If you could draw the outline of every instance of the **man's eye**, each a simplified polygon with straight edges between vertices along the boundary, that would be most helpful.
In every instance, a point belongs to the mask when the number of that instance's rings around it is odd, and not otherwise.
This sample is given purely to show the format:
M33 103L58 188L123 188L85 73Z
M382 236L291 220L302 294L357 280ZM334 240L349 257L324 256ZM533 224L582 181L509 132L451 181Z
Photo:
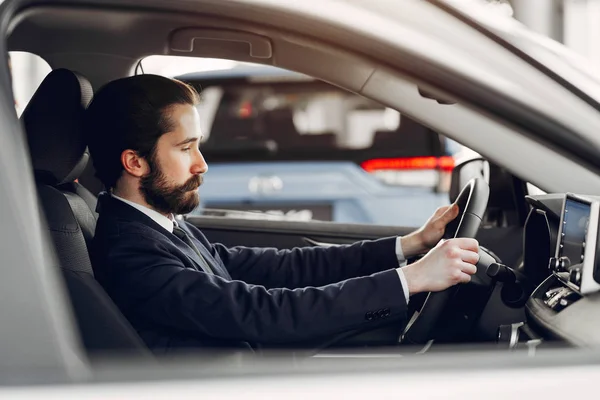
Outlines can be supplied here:
M186 152L191 150L191 147L185 147L187 148L183 148L182 151Z

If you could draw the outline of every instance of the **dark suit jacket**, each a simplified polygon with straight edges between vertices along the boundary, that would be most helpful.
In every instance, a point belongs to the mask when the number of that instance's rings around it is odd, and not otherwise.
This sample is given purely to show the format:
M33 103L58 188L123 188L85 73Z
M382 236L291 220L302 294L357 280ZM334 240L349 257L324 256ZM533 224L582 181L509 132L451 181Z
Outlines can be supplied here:
M196 253L180 239L131 206L104 194L99 201L100 215L91 252L96 277L148 345L155 350L183 347L202 347L245 342L280 344L314 340L357 329L373 327L405 318L407 306L400 281L395 270L398 265L395 253L395 238L361 242L351 245L326 248L315 247L280 250L269 248L226 247L220 244L211 244L197 228L184 222L179 225L188 232L215 274L203 273Z

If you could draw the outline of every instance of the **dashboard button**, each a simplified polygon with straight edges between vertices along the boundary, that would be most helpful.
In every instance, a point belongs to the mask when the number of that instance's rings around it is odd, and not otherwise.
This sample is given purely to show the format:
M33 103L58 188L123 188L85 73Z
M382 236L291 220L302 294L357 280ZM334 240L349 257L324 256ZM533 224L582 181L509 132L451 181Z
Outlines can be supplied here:
M557 312L562 311L567 305L568 307L568 301L565 299L561 299L559 302L552 307L555 312Z
M557 273L566 271L570 266L570 261L567 257L562 257L556 258L558 257L550 257L548 267L551 272Z
M570 292L571 294L571 290L565 287L561 287L557 293L545 301L545 302L548 306L554 310L555 310L555 307L559 304L562 299L566 297Z
M546 299L550 299L551 298L562 290L564 289L561 287L557 287L559 288L554 288L549 290L545 293Z
M577 286L580 286L581 282L581 269L579 268L572 268L569 273L569 282Z

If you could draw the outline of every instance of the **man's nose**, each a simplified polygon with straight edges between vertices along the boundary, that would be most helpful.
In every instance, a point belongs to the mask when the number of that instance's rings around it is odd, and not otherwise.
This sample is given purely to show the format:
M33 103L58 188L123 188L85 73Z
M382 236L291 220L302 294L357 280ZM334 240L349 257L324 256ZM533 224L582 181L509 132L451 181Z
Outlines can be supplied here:
M191 172L194 174L203 174L207 172L208 170L208 166L203 156L199 150L198 150L195 158L193 163Z

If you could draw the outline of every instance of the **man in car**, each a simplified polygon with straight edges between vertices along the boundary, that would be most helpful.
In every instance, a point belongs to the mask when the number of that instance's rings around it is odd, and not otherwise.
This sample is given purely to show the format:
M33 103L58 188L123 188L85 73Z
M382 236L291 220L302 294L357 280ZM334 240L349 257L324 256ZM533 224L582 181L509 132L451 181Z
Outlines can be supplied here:
M99 217L91 254L96 277L150 347L158 352L185 347L230 346L240 343L293 344L324 339L348 331L369 329L405 320L409 295L421 292L440 291L458 283L469 281L479 259L477 241L465 238L441 241L446 225L458 215L458 206L440 208L422 228L407 236L360 242L344 246L297 248L288 251L269 248L226 247L217 243L210 243L200 230L175 216L191 212L199 203L198 189L208 168L199 148L202 133L196 108L199 98L194 89L182 82L154 75L142 75L116 80L99 90L87 111L86 126L89 147L98 176L108 191L99 198ZM406 257L428 253L418 261L404 266Z

